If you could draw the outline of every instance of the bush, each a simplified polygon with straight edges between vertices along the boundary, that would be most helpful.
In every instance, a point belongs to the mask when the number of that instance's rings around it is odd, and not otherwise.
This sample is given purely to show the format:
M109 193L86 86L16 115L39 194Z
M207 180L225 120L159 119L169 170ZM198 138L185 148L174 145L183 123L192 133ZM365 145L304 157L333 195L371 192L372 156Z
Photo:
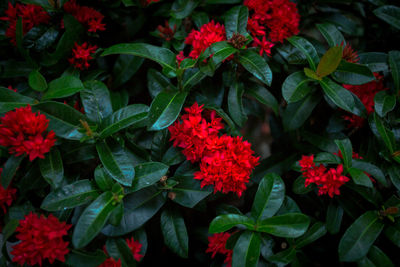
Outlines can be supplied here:
M83 266L124 266L168 264L206 266L325 266L355 263L361 266L399 266L399 260L400 120L396 104L400 88L400 53L399 48L400 10L395 1L380 1L198 0L108 0L98 1L58 0L20 0L1 3L0 134L1 185L0 192L2 238L0 266L30 265Z

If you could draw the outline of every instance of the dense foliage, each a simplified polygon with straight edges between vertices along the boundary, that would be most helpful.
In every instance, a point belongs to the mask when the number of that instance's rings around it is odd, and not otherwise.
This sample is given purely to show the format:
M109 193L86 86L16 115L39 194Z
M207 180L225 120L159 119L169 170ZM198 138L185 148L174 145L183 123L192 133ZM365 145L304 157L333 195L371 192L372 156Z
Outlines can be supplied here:
M302 1L278 0L9 0L0 2L0 205L1 249L0 266L147 266L169 265L220 266L328 266L333 265L400 266L400 111L397 104L400 87L400 10L395 1L383 0L306 0Z

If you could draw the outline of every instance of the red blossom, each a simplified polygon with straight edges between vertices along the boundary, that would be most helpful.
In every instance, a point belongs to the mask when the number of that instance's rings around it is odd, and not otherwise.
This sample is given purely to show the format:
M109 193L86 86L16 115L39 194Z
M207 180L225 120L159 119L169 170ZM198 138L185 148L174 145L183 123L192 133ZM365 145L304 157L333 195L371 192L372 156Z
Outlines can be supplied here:
M7 88L15 92L17 92L17 89L12 87L10 84Z
M90 7L86 6L81 6L76 3L76 0L71 0L66 3L65 3L63 7L66 12L69 13L76 18L76 20L87 27L88 27L88 32L92 32L103 31L105 30L105 25L102 21L104 17L101 13L94 9Z
M179 54L176 55L176 59L179 65L180 65L180 64L186 57L184 55L183 51L180 51Z
M45 23L45 24L49 23L50 17L46 11L40 6L31 4L23 5L25 4L16 4L15 7L9 2L8 4L8 8L5 12L5 16L0 18L0 20L8 21L8 27L5 34L7 37L11 38L10 42L14 45L16 45L16 27L18 18L22 18L22 31L24 35L34 27L40 24Z
M73 66L81 70L87 69L91 66L88 62L88 61L93 59L92 54L96 52L97 47L95 44L94 46L87 44L86 42L79 46L76 42L72 52L73 52L73 56L72 57L68 59L71 65L75 65Z
M164 27L160 25L157 28L157 29L159 32L159 36L167 41L168 41L172 40L176 31L177 25L176 27L176 23L174 26L172 30L170 26L168 21L165 21L165 27Z
M265 26L259 24L259 21L253 18L250 18L248 19L247 28L253 36L264 36L266 35L266 31Z
M27 264L31 266L37 264L42 265L44 259L48 259L51 265L56 259L64 263L65 259L65 255L69 253L68 245L69 243L63 240L63 236L68 235L67 231L72 226L60 221L55 217L51 213L47 218L42 215L40 217L36 214L30 213L22 220L20 220L19 225L15 231L19 233L16 236L21 242L11 248L13 249L10 254L14 255L12 261L22 265Z
M193 46L193 48L189 55L192 59L197 59L201 53L205 51L211 44L222 41L226 40L226 34L224 25L212 21L206 24L205 24L198 30L193 29L185 39L185 43Z
M271 49L274 45L274 43L267 41L265 36L264 35L261 42L258 38L254 38L253 46L255 47L259 47L260 48L260 52L259 52L261 56L262 56L264 52L270 57L271 55Z
M142 248L142 244L137 241L135 241L133 237L130 239L126 239L127 244L128 246L131 250L135 260L138 261L140 261L143 256L143 255L140 254L141 248Z
M8 213L7 212L6 206L11 206L12 202L12 201L16 199L16 194L17 190L13 188L12 189L10 185L6 190L0 183L0 206L3 210L4 214ZM1 178L2 168L0 168L0 180L1 182Z
M352 63L358 63L359 61L360 60L357 52L353 50L353 48L348 44L346 44L343 49L342 58L346 61ZM343 43L340 45L343 46Z
M4 117L0 118L0 145L7 147L9 147L9 153L14 154L17 156L24 154L29 155L29 160L33 161L36 157L43 158L45 153L49 152L51 147L54 146L55 140L55 133L51 130L45 137L45 132L48 127L49 121L41 112L33 113L29 104L27 107L16 108L15 111L10 111L5 114Z
M232 263L232 258L233 250L230 250L226 248L226 243L229 238L232 235L228 233L217 233L210 236L208 238L208 243L209 241L208 247L206 251L206 253L212 253L212 258L214 258L217 253L220 254L224 254L226 257L224 263L226 263L228 267L230 267Z
M364 158L357 153L353 151L352 154L352 158L355 159L362 159ZM365 172L364 172L370 179L374 184L376 182L369 173ZM333 153L333 154L338 156L343 159L343 156L340 150L339 149L338 153Z
M102 264L97 267L120 267L122 266L121 259L117 259L119 260L117 261L113 258L112 257L108 257Z

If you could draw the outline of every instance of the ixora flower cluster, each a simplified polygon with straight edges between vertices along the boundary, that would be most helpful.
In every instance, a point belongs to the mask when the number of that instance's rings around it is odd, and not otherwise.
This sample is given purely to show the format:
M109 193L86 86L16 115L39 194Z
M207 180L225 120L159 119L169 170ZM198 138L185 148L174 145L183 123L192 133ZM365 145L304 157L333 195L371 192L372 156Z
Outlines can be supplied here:
M343 171L343 165L339 164L336 168L331 168L327 169L324 165L321 164L317 166L314 162L314 155L308 156L303 155L301 160L299 162L300 168L301 166L302 176L306 178L305 183L305 187L306 187L313 183L317 185L319 190L317 195L321 195L328 194L332 199L336 195L340 195L340 191L339 188L344 184L350 180L348 177L342 175Z
M86 26L89 32L105 31L105 24L101 22L104 18L104 17L101 13L94 9L90 7L85 6L81 6L76 3L76 0L70 0L64 4L63 9L68 13L75 17L77 21Z
M182 122L178 121L168 128L171 134L171 140L174 140L173 146L183 148L182 152L192 163L200 161L200 170L193 175L195 179L201 180L201 187L209 185L214 185L214 193L221 190L223 193L234 192L240 197L246 188L246 183L249 181L251 172L258 163L259 158L254 156L254 152L251 148L250 142L243 141L242 137L232 137L225 134L221 136L218 135L220 130L224 127L221 121L222 119L217 116L215 111L208 111L203 115L203 108L195 102L191 107L185 108L186 113L181 118Z
M49 124L49 120L44 115L39 112L36 113L32 112L30 104L28 106L14 109L16 111L10 111L5 114L4 117L0 118L0 145L9 148L9 153L19 156L25 154L29 156L29 160L32 161L37 157L44 158L44 154L50 151L50 148L56 143L55 134L52 130L45 134Z
M130 239L126 239L126 242L131 251L133 256L135 260L139 262L143 256L140 253L142 246L138 241L135 241L133 237ZM112 257L108 257L99 267L120 267L122 266L121 261L121 259L116 260ZM106 255L108 255L106 248L104 247L103 249Z
M222 254L226 256L224 263L226 263L226 266L229 267L232 265L232 260L233 250L231 249L227 249L226 246L227 240L230 238L231 234L229 233L217 233L210 236L208 238L208 243L209 241L208 247L206 251L208 253L212 253L212 258L214 258L217 253Z
M261 56L265 52L269 57L271 53L271 49L275 43L282 42L287 38L299 33L299 28L300 16L297 9L296 4L288 0L245 0L244 5L248 7L251 12L252 10L252 15L249 17L247 27L254 39L253 46L259 47Z

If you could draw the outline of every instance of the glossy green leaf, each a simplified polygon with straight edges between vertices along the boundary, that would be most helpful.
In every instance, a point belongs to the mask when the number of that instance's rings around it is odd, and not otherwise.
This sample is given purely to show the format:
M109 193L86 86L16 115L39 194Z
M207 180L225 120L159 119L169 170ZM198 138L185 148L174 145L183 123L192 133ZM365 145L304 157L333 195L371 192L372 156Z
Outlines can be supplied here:
M86 208L80 216L78 221L74 229L72 236L72 243L75 248L81 248L85 246L91 242L93 238L97 236L102 229L106 223L111 213L116 207L111 203L114 201L113 194L109 191L102 194Z
M357 85L365 84L366 83L375 80L375 77L370 69L365 65L360 64L356 63L351 63L344 60L342 60L336 70L333 74L334 79L340 83L346 84Z
M61 155L59 151L56 147L54 147L49 151L51 152L47 153L44 159L40 159L39 162L40 170L43 177L52 187L53 188L57 188L62 185L61 184L63 179L64 173L63 163L62 160Z
M280 215L265 219L257 224L256 231L264 232L278 237L295 238L300 236L304 234L307 230L310 223L309 217L303 214L299 213L290 213L288 214Z
M290 131L297 129L302 126L307 119L308 119L316 105L318 104L321 99L319 95L315 94L311 94L303 99L294 103L290 103L283 112L282 116L282 120L285 130Z
M319 63L319 57L316 50L312 44L307 40L301 37L297 36L293 36L287 39L292 45L298 49L305 55L310 67L313 71L316 71L318 63Z
M147 44L141 43L128 43L126 44L118 44L108 48L104 50L101 56L105 56L115 54L124 54L137 56L146 58L154 61L160 64L164 68L166 69L168 73L175 73L176 67L176 61L175 54L167 48L159 47Z
M342 237L339 244L339 257L341 261L349 262L358 260L364 257L368 252L370 248L383 229L383 224L378 217L377 212L373 211L368 211L359 217L346 231Z
M353 168L349 168L348 171L351 176L354 183L360 185L372 188L373 186L371 180L362 170L355 168L351 167Z
M388 69L388 56L386 53L378 52L367 52L365 53L360 53L359 55L360 63L366 65L372 72L387 71Z
M369 260L372 262L377 266L394 267L394 265L390 258L380 249L376 246L372 246L369 251L367 255Z
M202 72L197 68L194 68L186 70L183 76L183 88L184 90L188 90L197 84L207 76L206 74Z
M228 109L231 116L235 123L242 127L247 120L247 116L243 109L242 98L244 91L244 84L242 83L236 82L230 87L228 95Z
M373 121L378 132L380 137L381 137L386 146L389 150L391 154L393 153L395 149L394 150L395 145L394 136L392 132L386 128L382 121L375 112L374 114L373 112Z
M110 175L108 175L104 168L100 165L96 167L94 174L95 181L98 187L103 191L107 191L111 190L112 187L115 182Z
M212 193L213 191L211 187L205 187L201 188L201 181L193 179L193 174L189 175L175 176L172 178L179 183L170 191L174 193L173 201L185 207L192 208L198 203Z
M154 184L160 180L167 172L168 170L168 166L162 163L158 162L145 162L147 163L142 163L136 166L135 167L135 179L133 180L132 187L127 189L126 193L134 192L146 187L150 186Z
M398 93L400 90L400 51L390 51L389 54L389 61L391 72L396 90Z
M374 165L368 162L358 159L353 159L353 161L352 166L358 169L362 170L367 173L371 175L380 183L384 186L387 187L388 185L384 174L381 169Z
M113 87L118 87L129 81L131 78L138 70L141 66L144 60L142 57L137 57L139 56L121 54L118 58L114 65L113 70Z
M313 80L315 80L320 81L322 78L318 76L318 74L314 71L308 68L304 68L304 74L309 78Z
M73 208L90 202L97 198L99 195L98 191L90 180L84 180L80 180L71 184L64 186L53 191L49 193L43 201L41 205L41 209L48 211L59 211L64 209Z
M379 18L386 22L392 26L397 29L400 29L400 7L392 5L384 5L374 10L373 13Z
M8 188L20 165L22 161L24 158L24 156L20 156L16 157L14 156L10 156L4 165L3 169L1 173L1 184L3 188Z
M381 91L376 94L374 99L375 105L375 110L377 114L381 117L383 117L389 112L393 110L396 104L396 96L388 94L386 91Z
M340 46L334 46L330 48L329 48L323 56L318 64L316 72L319 77L324 77L330 74L336 70L340 63L342 58L343 48Z
M353 152L352 145L350 139L346 138L346 139L335 140L335 142L339 149L341 153L344 165L346 169L352 166L352 158Z
M243 225L244 226L248 229L252 229L255 225L254 221L251 219L245 216L237 214L227 214L225 215L221 215L214 218L209 227L209 233L219 233L224 232L230 229L235 226L239 225Z
M28 104L32 104L36 101L34 99L27 96L25 96L7 88L0 86L0 102L11 102Z
M156 97L159 93L165 89L172 90L176 90L175 86L171 84L170 80L161 73L153 69L149 69L147 73L147 87L148 85L149 92L152 98Z
M185 156L182 153L181 149L177 147L171 146L162 157L162 162L168 165L168 166L172 166L180 163L184 161L185 160Z
M78 266L93 267L97 267L103 263L106 260L107 256L103 251L98 249L93 253L84 252L77 250L73 250L68 254L66 256L66 262L64 262L70 266Z
M115 180L123 185L127 186L131 186L133 180L135 176L135 171L133 163L127 155L126 151L121 147L117 144L109 145L106 141L101 141L96 144L96 149L98 153L100 159L107 173Z
M302 176L300 176L293 182L292 189L295 194L307 194L307 193L312 191L313 190L313 186L311 185L305 186L305 178Z
M397 190L400 190L400 168L396 166L390 166L392 167L388 168L388 173L391 181L394 186L395 186Z
M29 75L28 80L29 85L33 90L40 91L45 91L47 88L47 84L46 80L41 73L37 70L33 70Z
M255 196L253 204L251 211L251 216L258 222L264 219L271 217L278 211L282 204L285 196L285 185L281 177L273 173L268 173L270 174L265 175L259 184L258 190Z
M343 216L343 208L339 205L331 204L328 206L326 220L326 225L327 229L330 234L336 234L339 232Z
M47 92L43 95L42 100L47 100L57 98L62 98L67 97L79 92L84 89L84 87L80 79L74 76L63 76L61 77L56 79L52 81L48 84L48 88Z
M316 222L311 226L305 234L298 239L296 241L296 248L301 248L315 241L323 236L327 233L327 230L325 224L321 222Z
M308 95L311 91L312 87L308 84L314 80L310 78L309 78L305 75L303 71L299 71L289 75L285 80L282 85L282 95L285 100L289 103L296 102L302 99Z
M184 258L188 258L188 235L183 217L177 209L168 208L164 210L161 214L161 228L164 239L164 243L175 253Z
M324 23L322 24L318 24L316 25L318 29L327 42L330 47L338 46L342 44L345 45L346 43L344 38L342 34L337 28L337 27L330 23Z
M279 264L284 266L285 265L289 264L295 259L296 255L296 249L292 247L291 247L287 249L279 252L275 254L270 257L268 257L268 261L277 264L279 267Z
M264 87L259 84L255 83L252 83L249 87L247 84L245 89L246 91L245 93L253 97L262 104L267 106L271 108L274 112L277 115L279 111L279 105L277 100L274 95L273 95Z
M178 19L182 19L189 16L192 13L199 3L198 1L192 0L178 0L173 2L171 9L171 14L174 18Z
M213 44L209 47L211 54L212 52L212 57L211 59L214 65L215 64L216 65L222 62L226 59L233 54L237 52L237 49L236 49L229 44L229 43L225 41L220 41L222 42L217 42Z
M106 249L108 254L115 259L121 259L121 263L123 267L132 267L136 266L136 261L132 252L132 251L124 239L120 238L108 238L106 241Z
M384 233L385 235L393 244L399 248L400 248L400 231L399 227L389 225L389 226L385 228Z
M260 254L261 246L261 239L260 234L255 232L249 231L244 231L240 236L233 249L232 263L232 267L243 267L241 266L250 267L256 267L258 263Z
M225 15L225 23L226 35L227 39L230 39L234 33L238 33L244 35L247 33L246 29L249 12L247 7L245 6L239 5L241 6L236 6L230 9Z
M148 117L148 130L153 131L158 131L163 129L171 125L177 118L181 110L187 96L189 92L169 91L165 90L158 94L151 104Z
M80 92L82 104L84 108L85 114L91 121L99 123L101 122L112 113L112 107L110 95L109 91L106 85L99 81L89 81L84 83L85 89Z
M352 94L347 90L341 86L337 84L331 80L329 78L325 77L320 82L321 85L325 94L329 97L329 99L339 107L349 112L354 113L355 113L356 105Z
M251 50L245 50L240 52L238 56L238 60L243 67L261 81L269 86L271 85L272 81L272 72L268 64L260 55L255 52Z

